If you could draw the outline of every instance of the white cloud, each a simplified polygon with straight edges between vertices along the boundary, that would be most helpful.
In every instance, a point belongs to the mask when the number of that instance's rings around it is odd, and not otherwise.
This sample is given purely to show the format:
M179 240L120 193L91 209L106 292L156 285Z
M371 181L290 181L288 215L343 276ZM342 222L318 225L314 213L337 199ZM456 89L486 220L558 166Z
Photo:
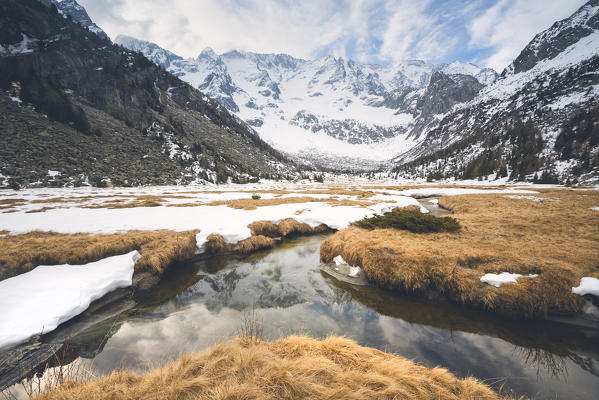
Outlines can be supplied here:
M569 16L585 0L492 0L491 7L488 0L458 0L450 2L435 0L338 0L334 1L308 0L298 1L286 0L79 0L86 8L93 20L114 39L119 33L151 41L182 56L195 57L206 47L211 47L220 53L234 49L270 53L286 53L297 57L310 58L326 54L353 58L362 62L395 62L407 59L417 58L432 62L472 61L501 70L511 61L536 33L548 27L553 21Z
M471 21L469 28L470 38L469 47L475 49L492 48L492 55L481 61L481 64L490 66L498 71L503 70L538 33L548 28L553 22L568 17L586 1L584 0L500 0L493 6L489 8L479 16Z

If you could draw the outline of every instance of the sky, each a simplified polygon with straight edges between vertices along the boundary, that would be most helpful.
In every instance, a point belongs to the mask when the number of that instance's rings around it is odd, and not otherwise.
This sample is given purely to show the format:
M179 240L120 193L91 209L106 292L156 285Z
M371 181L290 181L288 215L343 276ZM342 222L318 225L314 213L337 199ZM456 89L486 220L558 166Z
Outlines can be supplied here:
M183 57L196 57L207 46L220 53L232 50L250 51L264 53L285 53L300 58L313 59L328 55L353 59L360 62L381 64L387 66L410 59L420 59L433 63L448 63L458 60L501 71L510 63L536 34L549 27L556 21L569 17L585 0L78 0L87 10L91 18L113 39L120 33L153 42Z

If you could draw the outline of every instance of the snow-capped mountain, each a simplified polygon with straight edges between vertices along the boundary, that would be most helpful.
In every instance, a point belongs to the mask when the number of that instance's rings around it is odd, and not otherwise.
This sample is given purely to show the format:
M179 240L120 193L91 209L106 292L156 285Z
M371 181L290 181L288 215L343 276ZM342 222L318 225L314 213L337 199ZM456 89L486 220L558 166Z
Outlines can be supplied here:
M149 59L211 97L254 129L266 142L301 161L318 165L345 168L391 166L395 174L410 176L467 177L507 173L515 179L531 178L534 174L547 173L562 177L599 174L599 32L599 0L591 0L570 17L558 22L534 38L500 76L493 70L458 61L448 64L434 65L421 60L411 60L388 67L328 56L315 60L300 59L284 54L264 54L235 51L218 54L208 47L196 58L185 59L152 43L120 35L115 41L132 50L141 52ZM81 7L73 0L41 0L55 3L61 12L87 27L84 15L65 11L68 3L74 11Z
M484 87L470 100L455 104L450 110L416 124L414 133L424 137L421 143L396 158L395 172L408 176L471 177L497 174L499 170L515 179L530 178L534 175L549 174L554 178L599 175L599 0L590 0L570 17L556 23L547 30L538 34L494 83Z
M109 40L109 38L107 34L91 20L84 7L78 4L76 0L39 0L47 6L54 4L61 15L65 17L70 16L74 22L78 23L104 39Z
M256 130L261 137L276 148L303 160L331 166L374 166L408 150L420 143L421 138L409 134L422 106L420 100L434 73L443 73L448 76L466 75L481 87L494 81L498 75L492 70L457 61L451 64L433 65L416 59L390 67L358 63L352 60L328 56L317 60L298 59L285 54L261 54L248 52L232 51L219 55L207 47L196 59L184 59L152 43L120 35L115 42L133 50L139 51L153 61L218 101Z

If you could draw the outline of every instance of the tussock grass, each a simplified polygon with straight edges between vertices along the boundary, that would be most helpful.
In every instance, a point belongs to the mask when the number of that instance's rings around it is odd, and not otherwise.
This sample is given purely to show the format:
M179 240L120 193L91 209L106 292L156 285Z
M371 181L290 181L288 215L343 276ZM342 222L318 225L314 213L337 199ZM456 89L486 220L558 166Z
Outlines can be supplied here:
M28 271L39 265L74 264L83 264L99 260L103 258L128 252L136 249L140 251L141 257L135 265L135 271L147 271L160 276L172 261L182 260L193 256L196 246L195 235L198 231L177 232L166 230L158 231L133 231L125 233L111 234L63 234L52 232L32 232L24 234L0 236L0 280L9 278Z
M251 232L251 234L255 236L260 235L273 238L281 236L279 229L277 225L269 221L257 221L252 223L248 226Z
M585 192L561 190L545 191L542 195L559 199L559 201L543 202L507 198L500 194L451 196L439 198L440 205L453 211L453 217L463 226L460 231L422 235L403 230L387 229L366 230L353 226L337 233L322 244L320 251L322 261L327 262L339 254L351 264L360 265L371 282L384 288L421 295L441 295L451 300L515 317L539 317L551 312L574 313L580 311L585 299L571 293L571 288L578 285L582 276L599 277L599 215L588 208L599 203L599 193L592 191ZM488 272L497 273L504 271L523 274L539 274L537 278L522 277L515 283L505 284L498 288L480 282L480 277Z
M458 221L451 217L438 217L428 214L423 214L418 207L414 207L410 206L405 208L395 208L391 212L384 215L377 215L354 222L352 225L368 230L389 228L396 229L405 230L416 233L451 232L459 230L461 227Z
M288 237L294 235L305 235L313 233L312 227L306 223L301 223L291 218L282 220L278 225L278 229L282 237Z
M484 399L492 400L504 398L474 378L459 379L443 368L426 368L402 357L359 345L347 339L332 337L320 341L296 336L271 342L256 341L239 338L212 347L197 355L187 355L140 375L125 371L119 371L86 383L67 383L37 397L38 400L103 399L117 400L122 399L204 399L208 400L241 399L433 399L443 400Z
M331 228L324 224L319 225L313 228L309 225L305 223L301 223L292 218L288 218L279 222L278 224L268 221L258 221L254 222L248 226L253 236L254 235L260 235L273 238L280 237L287 237L295 235L307 235L330 232Z
M221 253L228 252L232 250L232 246L225 241L221 234L210 234L206 239L206 243L204 244L205 252L209 254L216 254Z
M255 252L260 250L272 248L274 247L275 243L274 239L266 236L259 235L255 236L252 236L237 243L237 251L242 254L247 254Z

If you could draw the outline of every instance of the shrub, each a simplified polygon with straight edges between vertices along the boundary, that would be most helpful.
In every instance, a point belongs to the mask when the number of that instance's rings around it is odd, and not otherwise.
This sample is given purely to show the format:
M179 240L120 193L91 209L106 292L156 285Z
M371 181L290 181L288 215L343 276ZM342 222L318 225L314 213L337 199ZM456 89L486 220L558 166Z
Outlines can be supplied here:
M352 225L369 230L390 228L394 229L405 230L416 233L452 232L461 229L459 222L455 219L451 217L436 217L429 214L424 214L415 208L400 209L396 208L391 212L384 215L379 215L354 222Z
M258 194L252 194L251 198L254 200L258 200L262 197Z

